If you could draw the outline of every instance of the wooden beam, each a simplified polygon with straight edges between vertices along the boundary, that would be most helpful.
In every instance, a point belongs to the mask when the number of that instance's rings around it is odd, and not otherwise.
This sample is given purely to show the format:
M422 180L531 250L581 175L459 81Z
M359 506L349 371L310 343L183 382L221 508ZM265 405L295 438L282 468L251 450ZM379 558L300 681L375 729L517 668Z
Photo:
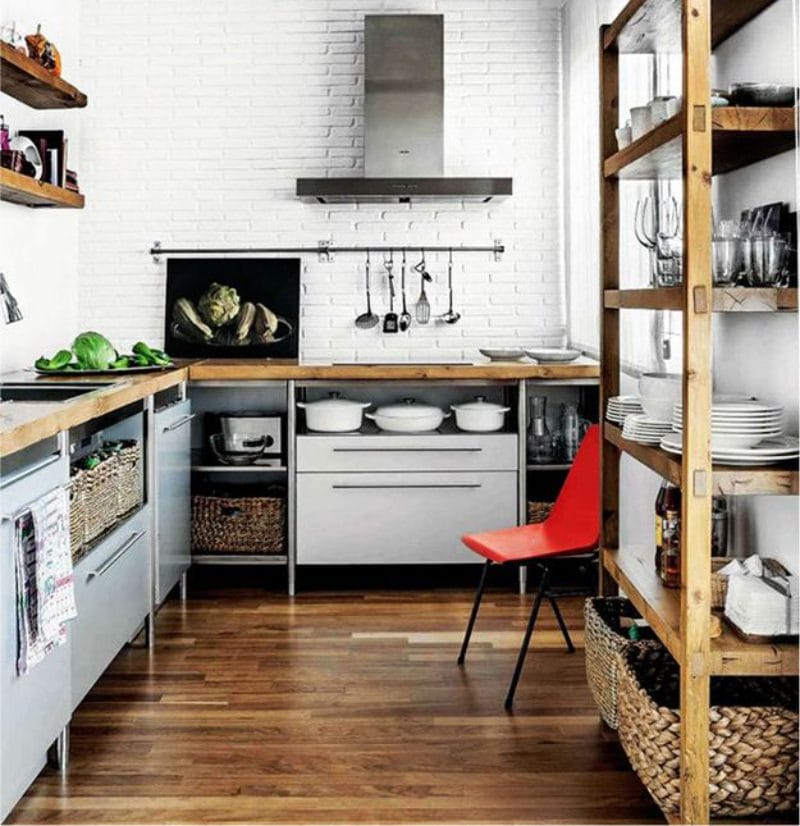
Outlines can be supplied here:
M696 305L692 299L697 288L711 294L711 238L712 124L710 94L711 0L683 0L682 25L683 55L683 113L684 247L683 385L684 420L692 424L683 430L682 474L680 627L681 631L680 707L681 717L681 819L684 824L705 824L709 822L709 714L710 698L711 520L712 470L710 450L711 434L711 314Z

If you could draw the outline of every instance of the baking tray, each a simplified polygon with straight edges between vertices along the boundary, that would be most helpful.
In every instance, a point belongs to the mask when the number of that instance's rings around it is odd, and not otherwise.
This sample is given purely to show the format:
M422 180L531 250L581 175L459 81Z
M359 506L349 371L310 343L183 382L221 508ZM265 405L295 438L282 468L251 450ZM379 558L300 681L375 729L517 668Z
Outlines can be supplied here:
M154 365L112 369L81 369L41 370L37 368L29 368L29 371L42 376L51 376L70 377L98 375L121 375L159 371L163 371L175 368L176 364L172 362L168 365Z

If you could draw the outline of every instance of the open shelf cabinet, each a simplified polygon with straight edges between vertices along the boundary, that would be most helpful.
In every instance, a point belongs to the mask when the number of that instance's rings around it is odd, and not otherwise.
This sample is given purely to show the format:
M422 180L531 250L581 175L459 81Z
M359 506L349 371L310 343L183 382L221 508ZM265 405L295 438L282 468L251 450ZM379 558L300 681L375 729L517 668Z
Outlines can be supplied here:
M34 61L5 42L0 42L0 90L31 107L37 109L83 108L88 104L86 95L69 83L49 72Z
M624 439L620 427L604 422L602 445L602 519L601 536L604 592L622 588L681 667L681 813L669 822L709 823L709 717L711 676L797 674L798 645L744 643L726 625L721 636L711 640L711 497L718 494L796 495L799 489L797 464L751 467L712 465L710 450L712 375L712 316L714 312L797 312L797 291L786 289L711 288L712 175L750 164L795 147L795 109L710 108L710 66L712 49L771 4L772 0L631 0L612 25L601 28L601 277L601 416L609 398L620 394L620 326L623 308L681 311L684 382L683 397L684 418L693 425L685 431L682 456ZM658 180L666 178L681 180L683 189L684 284L680 288L620 290L620 181L626 179ZM681 588L672 590L664 588L654 569L654 549L620 547L620 460L625 453L682 488L681 540L682 556ZM683 111L619 152L614 131L620 125L619 104L620 53L680 51L683 65Z
M84 207L85 198L82 194L29 177L3 168L0 172L0 200L32 207L47 207L80 209Z

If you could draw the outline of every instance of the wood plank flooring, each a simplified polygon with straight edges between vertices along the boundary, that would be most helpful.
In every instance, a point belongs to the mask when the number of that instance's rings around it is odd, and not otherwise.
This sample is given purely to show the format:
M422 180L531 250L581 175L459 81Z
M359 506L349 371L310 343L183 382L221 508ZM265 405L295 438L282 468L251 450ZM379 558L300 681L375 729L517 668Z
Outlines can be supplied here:
M562 601L578 651L567 655L550 609L545 604L512 714L505 714L502 702L531 601L502 589L487 593L464 670L454 663L472 596L468 589L303 594L295 599L261 590L193 591L186 604L169 601L158 614L156 650L125 648L73 717L70 769L65 781L47 769L12 813L10 823L465 823L661 823L665 822L632 771L615 736L602 727L584 679L580 598Z

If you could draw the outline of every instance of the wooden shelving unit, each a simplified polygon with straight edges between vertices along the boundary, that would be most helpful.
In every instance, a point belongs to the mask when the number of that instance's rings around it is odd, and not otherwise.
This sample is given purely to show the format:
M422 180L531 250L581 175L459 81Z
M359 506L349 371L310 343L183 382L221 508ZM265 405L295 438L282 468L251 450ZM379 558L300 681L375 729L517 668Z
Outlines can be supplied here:
M87 98L85 94L61 78L55 76L5 42L0 42L0 90L35 109L81 108L87 106Z
M791 149L795 140L795 108L719 107L711 110L711 121L713 133L713 174L727 173ZM616 152L604 161L604 174L608 177L617 177L625 179L676 179L682 176L682 156L683 114L679 113L644 135L622 150Z
M0 200L6 201L31 207L47 207L80 209L84 207L85 200L83 195L64 188L45 183L7 169L0 169Z
M712 294L711 311L720 313L741 312L796 312L798 307L798 292L796 288L777 288L722 287L713 289ZM679 311L683 309L683 290L679 287L671 288L654 288L619 290L613 289L604 290L604 309L639 309Z
M726 628L720 638L710 640L711 584L711 497L717 494L797 495L799 489L797 464L751 467L712 465L710 452L712 372L711 353L713 312L797 312L797 289L711 288L711 175L745 166L795 147L795 109L715 107L710 106L710 66L712 49L771 4L774 0L631 0L612 24L601 29L601 193L602 197L601 312L601 411L605 411L608 398L620 394L620 309L674 310L682 313L684 418L693 425L685 430L682 456L624 439L620 429L606 421L602 443L602 556L605 588L621 587L681 666L680 691L681 735L681 810L678 822L693 824L709 823L709 724L710 676L798 674L797 644L746 644ZM683 184L684 236L684 283L679 289L620 290L619 253L619 180L678 178ZM625 453L682 488L681 544L683 555L680 590L664 589L653 568L653 550L619 547L620 459ZM614 131L619 125L619 54L679 51L683 59L683 111L621 151L617 151Z

